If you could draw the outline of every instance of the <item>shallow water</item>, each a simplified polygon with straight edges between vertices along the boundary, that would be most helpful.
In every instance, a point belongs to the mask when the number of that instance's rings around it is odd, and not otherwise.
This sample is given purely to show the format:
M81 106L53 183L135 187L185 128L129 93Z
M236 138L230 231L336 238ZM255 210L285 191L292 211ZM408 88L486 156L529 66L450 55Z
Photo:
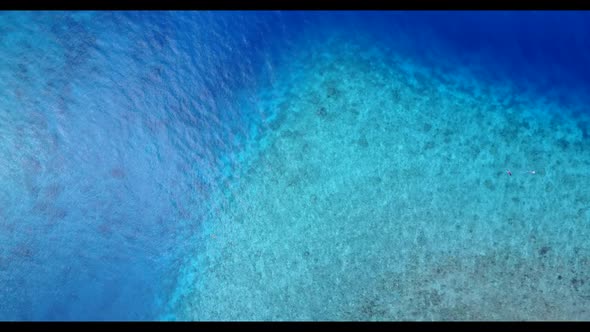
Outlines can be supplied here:
M590 295L589 199L589 114L586 109L588 57L585 41L590 34L586 13L304 12L13 12L0 14L0 134L3 159L0 174L0 320L470 320L588 319Z

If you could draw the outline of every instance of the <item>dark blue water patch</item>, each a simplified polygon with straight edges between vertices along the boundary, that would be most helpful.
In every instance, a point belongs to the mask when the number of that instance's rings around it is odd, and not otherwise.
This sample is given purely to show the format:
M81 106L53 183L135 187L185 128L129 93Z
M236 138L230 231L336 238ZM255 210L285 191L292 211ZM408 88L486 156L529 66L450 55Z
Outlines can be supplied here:
M416 35L415 41L403 44L415 57L426 59L434 46L444 48L443 53L466 65L473 64L486 66L489 70L479 73L482 78L492 84L507 78L523 90L531 90L540 95L556 90L563 91L564 99L568 99L568 94L576 94L576 98L586 95L590 88L590 13L582 11L431 11L407 12L398 12L367 12L357 16L350 14L352 21L356 21L358 27L372 32L377 38L394 47L400 31L409 36Z
M321 38L323 32L336 30L352 37L362 34L373 38L374 46L390 49L397 53L414 58L426 65L436 66L447 63L458 63L464 66L474 65L484 69L477 72L478 78L490 84L500 84L508 80L520 90L541 95L560 95L566 104L580 98L585 98L590 90L590 13L582 11L374 11L351 12L328 12L310 13L297 21L309 23L308 30L312 25L317 31L316 35Z

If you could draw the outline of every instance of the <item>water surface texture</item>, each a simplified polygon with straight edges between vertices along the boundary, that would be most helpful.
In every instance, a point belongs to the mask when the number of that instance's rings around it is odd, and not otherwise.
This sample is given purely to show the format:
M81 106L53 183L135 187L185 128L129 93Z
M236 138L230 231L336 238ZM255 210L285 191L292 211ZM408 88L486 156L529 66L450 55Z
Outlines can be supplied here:
M258 12L252 11L172 12L0 12L0 320L590 320L590 147L590 12Z

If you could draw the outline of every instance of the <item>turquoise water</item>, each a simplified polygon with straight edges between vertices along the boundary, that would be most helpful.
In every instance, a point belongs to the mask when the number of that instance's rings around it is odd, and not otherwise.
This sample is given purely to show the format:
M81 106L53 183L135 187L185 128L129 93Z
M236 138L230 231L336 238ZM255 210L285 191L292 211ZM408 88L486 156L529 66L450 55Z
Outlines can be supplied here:
M587 320L590 316L590 191L589 114L587 110L588 62L585 40L590 36L586 13L320 12L16 12L0 14L0 147L3 157L0 169L0 320Z

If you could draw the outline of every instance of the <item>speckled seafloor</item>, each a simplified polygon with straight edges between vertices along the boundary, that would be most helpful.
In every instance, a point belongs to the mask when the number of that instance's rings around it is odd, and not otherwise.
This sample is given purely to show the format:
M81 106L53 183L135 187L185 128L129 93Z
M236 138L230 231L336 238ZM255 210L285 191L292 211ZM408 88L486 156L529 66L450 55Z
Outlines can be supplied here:
M386 50L336 38L315 49L301 50L285 71L298 77L278 77L291 85L283 91L271 90L262 93L260 107L277 109L277 117L268 120L268 131L259 147L250 151L251 167L235 178L223 204L212 207L213 217L202 239L207 247L186 270L186 283L177 299L186 314L179 319L212 320L572 320L590 319L590 208L590 170L590 141L584 131L588 118L570 116L577 106L556 104L549 98L521 93L507 85L492 85L476 79L470 72L422 66Z

